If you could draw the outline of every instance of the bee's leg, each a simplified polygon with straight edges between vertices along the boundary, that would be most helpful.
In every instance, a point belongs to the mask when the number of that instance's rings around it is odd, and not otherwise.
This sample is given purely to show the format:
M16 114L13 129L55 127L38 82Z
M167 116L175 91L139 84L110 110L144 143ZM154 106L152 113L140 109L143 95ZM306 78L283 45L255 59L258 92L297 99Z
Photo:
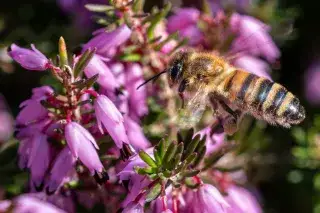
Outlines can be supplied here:
M230 108L225 102L220 100L219 103L219 104L222 108L227 114L228 115L224 117L222 125L223 125L225 132L229 135L233 135L238 129L238 124L242 114L241 111L237 110L235 111Z
M184 108L184 103L185 105L184 100L184 92L186 88L187 84L187 80L183 79L180 84L178 88L178 92L181 100L182 101L182 105L181 108Z

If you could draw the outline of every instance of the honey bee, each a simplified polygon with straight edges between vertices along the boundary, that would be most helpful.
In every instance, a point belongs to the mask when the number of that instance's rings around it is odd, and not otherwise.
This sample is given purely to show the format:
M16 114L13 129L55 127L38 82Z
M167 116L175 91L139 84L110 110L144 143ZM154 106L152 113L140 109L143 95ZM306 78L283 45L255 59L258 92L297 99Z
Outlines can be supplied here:
M215 115L222 119L222 125L226 133L231 135L237 131L239 123L244 114L249 114L260 120L264 120L273 125L279 125L288 128L293 124L298 124L304 120L305 116L305 111L298 98L281 85L264 78L237 68L231 65L222 58L210 53L202 52L184 51L175 54L169 64L168 69L149 79L146 83L157 78L163 73L167 73L172 86L178 85L178 93L183 100L185 92L189 92L194 94L189 100L185 107L182 122L186 124L186 127L194 125L201 118L206 106L211 105Z

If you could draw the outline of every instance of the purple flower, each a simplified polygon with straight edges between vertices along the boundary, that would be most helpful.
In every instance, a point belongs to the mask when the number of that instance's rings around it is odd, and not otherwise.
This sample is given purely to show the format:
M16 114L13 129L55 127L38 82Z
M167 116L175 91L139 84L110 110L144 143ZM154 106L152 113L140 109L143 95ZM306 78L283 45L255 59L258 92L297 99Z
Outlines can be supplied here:
M7 200L4 200L0 201L0 212L7 212L10 207L12 203L11 201Z
M130 143L134 148L136 151L143 149L143 150L149 147L150 145L150 143L145 136L143 132L141 127L135 121L128 117L127 116L124 120L125 129L126 129L128 137Z
M193 209L193 212L197 212L208 213L213 212L218 213L222 213L226 212L226 211L229 206L229 205L224 198L217 189L213 186L209 184L204 184L195 192L193 192L193 196L190 196L191 199L188 202L187 206L188 206Z
M70 149L66 146L59 154L56 158L53 165L52 170L51 168L49 179L47 185L47 190L50 194L51 193L57 190L60 186L63 181L67 176L69 172L73 167L76 161L76 159L71 153Z
M270 31L270 27L257 19L249 16L241 15L236 13L231 16L230 25L232 31L238 35L238 36L234 41L232 45L232 51L237 52L247 52L256 55L260 55L266 58L269 62L273 62L280 57L280 52L278 48L272 39L268 32Z
M44 212L49 213L64 213L66 212L58 208L51 204L41 200L33 196L26 194L27 195L22 195L14 199L14 212L23 213L29 213L31 212L36 213L40 213Z
M31 172L31 179L33 183L36 187L40 187L43 182L47 169L48 169L51 157L50 148L49 144L47 140L47 136L41 133L38 133L33 136L31 140L32 146L29 159L28 162L28 167L30 168Z
M101 58L101 57L95 54L86 67L84 71L87 77L88 78L89 78L97 74L99 74L98 81L97 79L98 84L108 91L112 92L116 91L114 90L119 87L119 85L113 74L109 68Z
M46 86L45 86L33 89L33 93L32 98L25 101L20 104L20 108L22 108L16 119L17 123L18 124L23 125L27 125L32 122L40 120L44 118L48 115L48 110L41 105L41 100L45 100L47 99L49 94L53 93L53 91L50 87Z
M212 131L212 127L210 126L207 127L194 134L194 138L196 135L200 135L200 139L201 139L206 136L206 149L207 147L206 153L207 155L220 148L223 143L225 138L225 134L224 132L220 133L213 133Z
M129 142L125 129L124 125L124 121L123 117L116 107L112 102L110 99L103 95L99 95L95 101L94 105L98 126L101 132L103 133L103 126L107 130L110 136L111 136L118 148L122 148L123 143L124 143L128 144Z
M66 125L65 130L65 137L69 147L73 156L77 158L79 157L80 161L87 167L92 175L94 175L96 171L97 172L101 173L103 170L103 166L101 162L97 153L96 149L99 149L98 145L97 145L95 140L91 134L83 127L77 123L75 122L71 122Z
M305 75L305 94L307 99L311 104L318 105L320 104L320 83L319 85L320 79L320 63L318 62L316 62L309 67Z
M32 148L33 143L31 138L26 138L22 140L20 140L18 151L19 157L18 164L20 168L20 169L24 169L28 167L28 163L30 156Z
M228 213L261 213L262 211L261 207L256 199L249 191L244 188L235 185L231 185L228 189L226 199L228 203L231 206L227 210Z
M196 9L192 8L185 8L181 9L178 9L174 15L168 18L167 27L169 33L173 33L177 31L178 31L180 36L189 38L189 42L191 45L195 45L199 44L202 40L203 39L203 35L200 29L198 28L197 23L199 19L200 15L200 11Z
M144 210L143 206L139 203L132 202L126 206L122 212L123 213L143 213L144 211Z
M244 55L237 58L233 61L233 64L237 67L241 68L256 75L267 78L271 80L270 73L270 68L268 64L264 61L252 56L248 55Z
M129 64L127 68L126 79L126 89L128 90L129 96L129 108L130 116L134 118L135 117L140 117L148 113L147 100L146 87L139 88L137 91L137 87L144 82L142 69L140 65L135 63L136 64Z
M123 24L123 25L114 30L110 32L106 32L104 28L97 30L94 34L94 38L91 39L88 43L83 46L83 51L84 51L90 48L95 48L97 49L96 53L107 57L112 55L111 53L113 52L115 48L116 48L127 41L130 38L131 34L131 29L125 24Z
M0 93L0 124L1 122L0 129L0 145L2 141L3 142L7 141L11 136L14 130L14 120L9 111L4 98Z
M9 55L24 68L30 70L43 71L47 69L48 67L49 61L46 57L46 56L42 54L39 50L37 50L33 44L31 46L32 50L24 48L22 48L14 44L12 44L10 48Z

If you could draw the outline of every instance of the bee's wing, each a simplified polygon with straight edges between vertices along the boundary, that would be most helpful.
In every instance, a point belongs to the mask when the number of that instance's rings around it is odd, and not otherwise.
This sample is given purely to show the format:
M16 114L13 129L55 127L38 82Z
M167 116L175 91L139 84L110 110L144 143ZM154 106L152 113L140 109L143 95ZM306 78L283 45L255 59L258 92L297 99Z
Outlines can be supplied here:
M196 93L186 100L186 104L185 108L181 109L180 109L178 117L178 123L181 128L188 128L193 127L198 123L201 118L203 113L205 110L208 103L208 92L205 86L204 85L200 85L198 90Z

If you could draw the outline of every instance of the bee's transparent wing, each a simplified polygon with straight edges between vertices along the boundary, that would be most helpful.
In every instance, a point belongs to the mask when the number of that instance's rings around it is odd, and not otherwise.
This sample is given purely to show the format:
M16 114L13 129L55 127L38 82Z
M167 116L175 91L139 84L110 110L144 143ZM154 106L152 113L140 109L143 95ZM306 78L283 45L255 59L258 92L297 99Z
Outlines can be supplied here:
M208 103L208 93L204 85L203 85L199 87L198 91L189 98L186 100L186 104L183 109L179 109L179 114L177 117L178 123L181 128L189 128L193 127L199 122L202 117L203 113L205 110Z

